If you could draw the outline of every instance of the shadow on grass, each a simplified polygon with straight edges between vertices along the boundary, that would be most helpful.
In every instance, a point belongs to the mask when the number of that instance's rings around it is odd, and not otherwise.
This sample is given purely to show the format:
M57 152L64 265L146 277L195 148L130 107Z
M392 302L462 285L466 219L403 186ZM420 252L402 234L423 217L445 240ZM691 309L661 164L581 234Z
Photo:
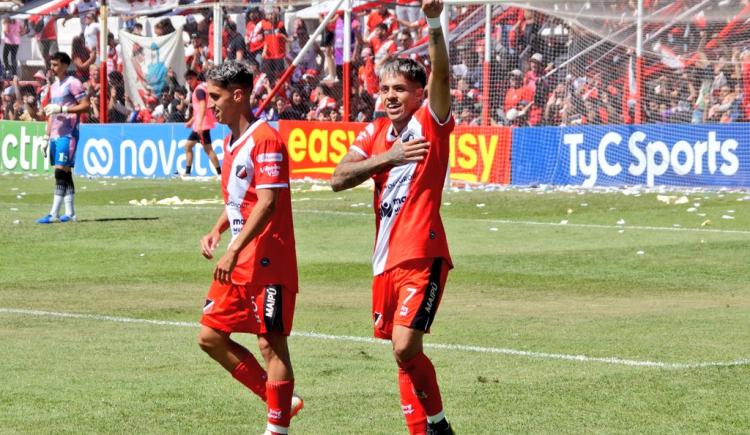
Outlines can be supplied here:
M83 223L104 222L127 221L149 221L158 220L160 217L117 217L113 218L105 218L85 219L81 219L76 222L78 223Z

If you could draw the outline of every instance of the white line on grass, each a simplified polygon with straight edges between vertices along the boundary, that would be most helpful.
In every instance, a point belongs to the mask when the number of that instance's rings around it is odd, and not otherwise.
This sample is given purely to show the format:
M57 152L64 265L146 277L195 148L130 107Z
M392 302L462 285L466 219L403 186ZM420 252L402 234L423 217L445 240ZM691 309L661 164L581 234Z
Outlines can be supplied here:
M730 230L702 228L665 227L649 226L625 225L582 224L568 223L564 224L555 222L547 222L515 220L476 218L447 218L451 220L464 220L497 224L516 225L531 225L542 226L588 228L607 229L621 229L634 230L657 231L688 232L736 234L750 235L750 230ZM334 215L361 216L369 216L372 214L354 212L327 210L303 209L296 209L295 213L329 214Z
M666 369L697 369L711 367L722 367L750 365L750 359L739 359L731 361L704 362L694 363L673 363L624 359L616 357L592 357L584 355L574 355L527 351L511 349L450 344L425 343L425 347L435 349L482 353L510 355L541 359L563 360L588 363L593 362L636 367L648 367ZM200 326L198 323L134 318L102 315L7 308L0 308L0 313L30 316L42 316L128 323L196 328ZM354 342L387 345L389 341L367 337L323 334L321 333L293 331L292 336L326 340Z

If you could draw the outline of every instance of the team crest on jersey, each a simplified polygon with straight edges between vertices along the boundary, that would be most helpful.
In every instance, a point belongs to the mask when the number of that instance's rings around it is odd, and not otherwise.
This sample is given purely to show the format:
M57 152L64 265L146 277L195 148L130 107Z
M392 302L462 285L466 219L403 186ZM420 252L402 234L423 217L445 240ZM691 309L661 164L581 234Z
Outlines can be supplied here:
M238 178L242 179L246 178L248 173L246 165L238 165L235 169L235 174Z
M402 143L403 142L407 142L414 139L415 138L415 134L409 129L408 129L400 135Z

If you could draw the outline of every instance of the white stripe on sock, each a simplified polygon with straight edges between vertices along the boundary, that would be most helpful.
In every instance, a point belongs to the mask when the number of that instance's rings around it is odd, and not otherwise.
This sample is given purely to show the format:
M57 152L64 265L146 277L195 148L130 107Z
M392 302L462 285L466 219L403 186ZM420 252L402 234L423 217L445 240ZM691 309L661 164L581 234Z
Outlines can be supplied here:
M431 416L427 416L427 422L430 423L436 423L444 419L445 418L445 414L444 410L441 410L438 414Z
M280 434L288 434L288 428L286 427L278 426L267 422L267 426L266 430Z

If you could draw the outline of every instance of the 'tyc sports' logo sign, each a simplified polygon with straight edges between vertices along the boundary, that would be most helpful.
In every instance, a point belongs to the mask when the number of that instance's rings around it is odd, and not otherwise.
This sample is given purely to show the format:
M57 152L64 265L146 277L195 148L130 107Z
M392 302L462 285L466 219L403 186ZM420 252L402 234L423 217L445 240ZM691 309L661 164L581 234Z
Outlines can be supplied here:
M626 139L629 158L623 159L621 153L611 152L609 159L607 153L609 146L615 147L621 144L625 138L617 132L607 132L600 140L597 147L592 149L580 149L585 143L584 133L565 134L563 140L569 147L569 173L570 177L585 176L583 187L595 186L600 172L607 176L616 177L624 170L621 163L629 163L627 170L629 175L639 177L645 174L647 186L653 186L656 178L665 174L669 169L677 176L692 174L701 175L706 171L710 174L714 174L718 171L725 176L731 176L737 173L740 163L735 152L739 144L735 139L718 140L716 131L708 131L704 140L700 139L693 142L678 140L671 145L659 140L649 140L645 132L635 131Z

